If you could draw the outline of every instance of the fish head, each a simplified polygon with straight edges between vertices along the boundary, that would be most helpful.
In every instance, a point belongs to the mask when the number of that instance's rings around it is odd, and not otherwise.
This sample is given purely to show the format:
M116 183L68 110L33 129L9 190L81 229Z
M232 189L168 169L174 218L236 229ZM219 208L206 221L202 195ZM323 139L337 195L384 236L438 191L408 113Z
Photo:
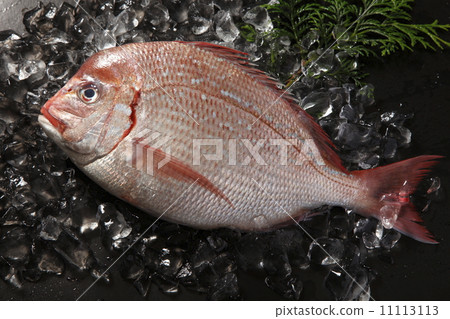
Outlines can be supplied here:
M118 48L98 52L88 59L79 70L41 109L41 114L38 120L46 134L60 146L77 165L85 165L111 152L130 132L134 125L135 117L135 107L139 98L140 86L139 72L128 62L127 54Z

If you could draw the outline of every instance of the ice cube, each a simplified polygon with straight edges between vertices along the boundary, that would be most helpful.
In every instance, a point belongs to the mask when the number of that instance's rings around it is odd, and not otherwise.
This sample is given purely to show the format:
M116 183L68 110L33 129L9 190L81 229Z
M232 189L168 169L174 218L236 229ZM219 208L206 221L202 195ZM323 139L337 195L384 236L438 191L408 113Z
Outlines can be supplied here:
M211 0L198 0L200 1L195 1L190 4L188 13L190 18L191 17L196 16L200 16L205 18L208 19L212 19L215 9L214 11L213 1Z
M22 280L21 279L19 271L15 267L11 266L8 265L4 263L0 263L0 276L4 281L17 288L22 288L23 284Z
M404 147L410 144L411 142L411 136L412 134L410 130L402 126L392 125L391 125L387 128L386 132L386 136L388 136L388 138L394 138L398 147Z
M192 270L191 266L189 262L188 262L183 265L182 266L176 276L177 279L184 279L192 276L193 273Z
M13 75L12 74L9 81L8 82L9 86L7 86L3 92L4 96L8 98L8 99L19 103L23 103L25 99L28 89L28 87L25 81L18 81L18 75L17 73Z
M5 133L5 129L6 131L7 126L6 122L4 120L0 119L0 135L4 135Z
M24 176L19 174L17 171L10 168L8 168L4 171L5 175L9 180L9 186L10 186L12 190L18 191L22 189L28 189L29 185L27 181Z
M31 243L29 237L28 237L24 228L15 226L4 232L0 238L0 255L2 258L12 262L21 263L26 263L28 262L31 250Z
M134 0L115 0L115 8L118 8L120 10L127 10L132 7L132 6L136 4L136 1ZM160 0L156 0L158 1Z
M98 51L114 47L116 46L116 40L114 35L111 31L107 30L106 30L96 33L95 34L94 40L94 44Z
M115 2L117 1L113 0L104 0L102 1L101 1L99 9L102 11L109 10L114 10ZM125 9L124 11L121 12L125 12Z
M334 238L330 238L322 237L324 238L319 238L310 244L308 255L312 263L323 265L332 265L338 263L342 257L344 252L344 244L342 240Z
M386 229L390 229L394 227L395 223L396 222L401 209L401 204L400 204L396 202L391 202L393 203L387 203L380 208L380 215L382 224Z
M236 244L236 254L237 262L241 269L245 271L250 270L258 270L262 269L263 265L263 256L264 252L268 249L268 244L267 240L263 236L256 234L249 233L241 238Z
M360 103L362 106L366 107L373 105L375 102L374 96L374 92L375 88L372 84L366 84L366 85L359 89L357 93L356 94L356 98Z
M311 30L303 37L301 41L301 45L306 51L310 51L311 48L314 44L319 43L319 32L316 30Z
M188 12L188 17L190 28L193 34L197 36L204 34L209 30L212 25L212 20L214 12L213 2L209 0L194 2L189 5Z
M361 237L363 233L367 233L371 232L374 233L378 224L377 220L373 218L360 218L356 223L354 229L354 233L357 237Z
M50 80L54 81L59 80L63 80L67 78L68 74L70 71L70 67L71 65L69 63L63 62L50 61L48 65L46 70L47 74L48 75Z
M13 60L11 56L6 53L4 53L0 55L0 81L5 81L12 75L16 74L18 71L18 65L17 61Z
M385 125L393 124L397 126L402 126L406 120L413 118L414 114L405 114L398 112L394 111L390 111L382 114L381 115L381 119L382 123L387 124Z
M79 208L73 210L72 223L72 227L76 228L81 234L85 234L90 233L98 229L99 225L99 217L96 213L96 209L91 205L87 204Z
M435 193L439 191L441 186L441 182L439 177L435 176L436 177L431 177L427 179L427 183L428 181L430 184L430 185L426 192L429 195Z
M69 263L76 267L79 270L86 270L91 268L96 262L92 251L85 243L81 242L73 237L68 230L61 233L59 239L53 244L56 252Z
M215 15L214 19L216 26L216 34L222 41L227 42L232 42L237 38L239 34L239 30L234 23L231 16L230 12L221 10Z
M14 194L14 196L11 203L17 210L22 211L26 211L29 209L33 209L36 205L36 200L34 195L27 187L26 189L22 189Z
M208 243L215 251L220 252L227 248L228 247L228 243L222 238L218 236L212 235L206 238Z
M349 122L354 123L356 123L359 119L359 115L356 109L348 104L347 104L342 107L340 112L339 115L340 118L345 119Z
M90 21L90 17L86 15L82 14L80 14L78 18L74 23L74 27L75 34L81 36L83 39L87 38L91 38L91 40L94 36L94 26L92 25L92 21Z
M365 125L373 127L374 129L378 131L380 129L381 125L381 116L379 112L371 112L373 113L366 114L361 118L360 123Z
M236 274L232 273L227 273L222 277L216 280L209 290L208 295L208 299L213 300L235 300L239 298L239 289L238 282Z
M159 277L155 277L155 281L162 293L169 295L174 295L179 293L179 283L176 281L171 280L167 278L158 276Z
M358 124L350 123L340 123L337 134L334 138L335 142L339 144L343 149L348 150L354 150L359 148L369 143L376 144L377 142L377 133L373 129L373 128Z
M364 255L362 259L361 256L361 249L356 244L351 241L346 241L345 244L344 254L343 255L340 264L343 267L357 267L361 264L362 264L364 260Z
M192 17L190 20L191 30L194 35L201 35L207 32L212 25L212 21L206 18L197 16L196 17Z
M383 157L387 159L390 159L394 157L397 151L398 146L397 141L395 138L387 137L389 138L385 138L385 140L383 150Z
M148 21L154 26L159 26L169 21L170 18L169 11L162 3L155 1L145 10L148 14Z
M97 264L93 264L90 270L90 272L91 276L95 279L101 280L106 283L110 283L111 279L111 275L109 271L106 271L107 268L104 266L100 266Z
M303 67L304 68L303 73L311 77L315 77L320 75L331 71L335 68L337 64L337 60L335 58L334 51L332 50L323 51L322 49L318 49L308 53L308 60L311 62Z
M14 124L18 123L21 118L23 114L21 114L25 108L22 103L18 103L12 99L6 91L7 98L0 96L0 117L7 125L8 130L8 134L13 134L16 128ZM13 145L14 141L9 142ZM18 140L18 139L13 138L13 140ZM23 129L23 126L19 127ZM5 139L5 142L9 140ZM8 142L4 144L9 144Z
M337 44L339 48L344 48L353 44L354 42L352 40L347 28L339 24L334 26L332 33L333 34L333 38L336 39Z
M14 50L16 46L20 44L22 39L22 37L14 31L12 30L4 30L0 31L0 47L2 47L8 50Z
M24 143L17 141L13 141L12 143L8 144L4 147L3 155L3 159L9 164L17 168L24 167L28 164L28 160L27 149Z
M137 19L136 14L134 10L130 10L128 11L122 11L115 19L115 25L112 30L112 34L113 33L115 37L117 37L126 33L132 30L136 27L137 27L140 21Z
M291 41L289 37L285 35L283 37L282 35L279 39L280 44L286 47L290 47L291 43Z
M41 224L41 228L39 236L44 240L53 241L57 241L60 234L61 234L62 230L58 221L55 217L49 215L42 220Z
M220 10L224 10L230 12L232 16L240 16L242 13L243 0L215 0L214 2L216 6L220 8Z
M269 250L264 253L263 266L267 274L272 275L286 276L291 274L292 270L287 254L284 252Z
M372 250L380 247L380 239L373 233L368 233L366 232L362 234L362 239L364 244L367 249Z
M301 223L305 227L309 234L315 238L324 237L328 237L328 233L329 229L328 228L329 212L329 207L325 206L311 212L314 215L311 217L306 216L305 220Z
M127 222L124 217L122 213L119 212L113 204L109 203L103 203L98 206L97 214L97 218L100 222L101 227L104 233L104 239L114 247L117 241L116 245L120 245L123 241L125 239L131 234L132 230L131 226Z
M201 268L207 266L205 265L210 265L211 262L216 255L216 254L212 248L205 242L204 241L200 241L194 253L191 257L191 261L193 268Z
M219 275L222 275L227 273L234 272L237 268L235 263L234 258L230 253L222 253L214 258L211 262L211 266L214 271Z
M261 32L267 32L273 29L273 25L269 15L267 9L261 6L256 6L246 12L242 18L242 20L246 23L253 25L256 29L257 30Z
M64 271L65 267L64 263L58 255L52 251L48 250L42 251L39 255L37 262L38 269L43 272L48 273L59 275L61 275Z
M67 33L70 33L73 29L75 21L75 9L72 5L67 2L63 2L63 3L60 8L56 14L54 18L54 22L57 27L61 30Z
M383 236L384 231L383 224L380 222L378 222L375 230L375 234L378 239L381 239Z
M333 87L329 89L328 89L330 96L330 102L333 107L337 109L341 107L347 99L347 93L345 89L341 87Z
M164 6L168 9L170 16L173 20L179 24L180 24L184 22L188 19L188 10L189 2L181 0L163 0L163 2Z
M391 229L390 229L386 231L383 237L380 242L381 247L382 247L389 250L393 248L401 238L401 234L395 230Z
M19 64L18 69L18 75L17 77L19 81L21 81L30 78L30 82L35 82L40 80L44 77L45 73L45 69L46 65L43 61L39 60L40 61L34 61L26 60Z
M288 259L289 265L294 268L306 268L309 264L309 260L303 247L304 246L303 231L297 227L288 227L276 231L273 236L269 242L270 250L274 252L278 252L281 254L286 254Z
M43 22L45 19L45 8L41 1L39 2L37 7L33 8L33 9L28 11L24 14L23 21L24 24L27 31L32 34L43 34L40 32L45 31L43 32L48 31L52 28L51 27L47 28L43 28L44 23Z
M140 294L141 296L146 297L148 294L150 290L152 282L152 278L151 274L147 271L145 271L142 275L133 282L133 284Z
M142 277L149 270L146 270L145 265L143 265L142 261L139 256L129 254L131 255L128 255L122 259L121 267L120 271L123 278L134 281Z
M43 41L47 44L53 45L58 44L62 45L63 44L67 44L71 42L72 38L66 33L60 30L56 29L53 29L43 37Z
M167 254L162 254L160 257L160 263L159 267L158 272L164 276L171 277L175 278L178 272L182 266L184 261L180 253L172 252Z
M368 169L373 168L379 165L380 160L380 156L377 154L366 154L369 156L365 156L362 160L358 161L355 161L361 169Z
M336 215L332 214L334 215L330 218L329 225L330 230L329 232L329 236L332 237L336 238L345 239L347 238L350 231L350 227L349 220L348 216L342 215Z
M317 119L320 119L329 115L333 111L330 101L330 97L328 92L320 91L314 91L309 94L302 100L301 105L302 108Z
M342 301L347 301L366 300L370 299L370 285L371 277L365 269L361 267L356 267L345 272L341 268L335 267L329 273L325 280L325 285L335 297L335 300Z
M300 279L293 276L282 277L272 276L268 276L265 280L266 285L280 295L287 299L292 300L299 300L303 289L303 284Z

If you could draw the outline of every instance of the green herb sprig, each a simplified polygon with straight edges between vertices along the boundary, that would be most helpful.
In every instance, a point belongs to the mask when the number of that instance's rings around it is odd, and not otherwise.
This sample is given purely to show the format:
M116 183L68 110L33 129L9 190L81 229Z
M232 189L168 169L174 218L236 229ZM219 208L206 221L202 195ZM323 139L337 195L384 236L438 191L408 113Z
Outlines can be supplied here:
M312 50L330 48L335 52L344 51L348 57L341 64L341 70L332 70L342 80L350 78L358 81L365 75L355 70L353 61L362 57L376 57L389 55L399 51L407 50L411 51L419 45L426 49L435 50L450 46L450 42L444 41L437 33L450 30L450 24L441 24L436 20L428 24L413 24L411 14L412 5L414 0L295 0L279 0L278 3L266 5L273 22L274 28L271 33L264 35L274 38L288 37L305 62L308 63L308 53ZM256 38L251 28L244 27L243 34L246 39L251 40Z

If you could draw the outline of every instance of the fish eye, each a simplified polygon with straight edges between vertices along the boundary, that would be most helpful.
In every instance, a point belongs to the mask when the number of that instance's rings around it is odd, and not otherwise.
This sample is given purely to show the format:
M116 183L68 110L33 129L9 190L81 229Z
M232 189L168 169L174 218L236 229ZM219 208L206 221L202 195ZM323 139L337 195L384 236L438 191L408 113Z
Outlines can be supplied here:
M97 101L99 97L99 91L96 85L92 83L87 83L82 86L78 91L78 96L84 103L89 104L93 103Z

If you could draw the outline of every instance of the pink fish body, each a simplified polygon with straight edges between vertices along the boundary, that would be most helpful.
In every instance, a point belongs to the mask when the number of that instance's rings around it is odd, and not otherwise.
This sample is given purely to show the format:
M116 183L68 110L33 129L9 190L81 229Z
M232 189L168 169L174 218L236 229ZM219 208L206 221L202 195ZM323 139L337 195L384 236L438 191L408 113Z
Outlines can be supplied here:
M224 227L246 230L266 230L304 217L308 211L326 204L354 209L362 215L377 217L385 225L423 242L436 243L431 234L417 222L422 221L407 198L438 156L422 156L371 170L349 172L345 170L326 135L321 128L263 73L252 68L241 52L207 43L154 42L125 45L100 52L91 57L58 93L43 106L39 120L44 130L69 156L75 164L93 180L109 192L151 214L173 222L205 229Z

